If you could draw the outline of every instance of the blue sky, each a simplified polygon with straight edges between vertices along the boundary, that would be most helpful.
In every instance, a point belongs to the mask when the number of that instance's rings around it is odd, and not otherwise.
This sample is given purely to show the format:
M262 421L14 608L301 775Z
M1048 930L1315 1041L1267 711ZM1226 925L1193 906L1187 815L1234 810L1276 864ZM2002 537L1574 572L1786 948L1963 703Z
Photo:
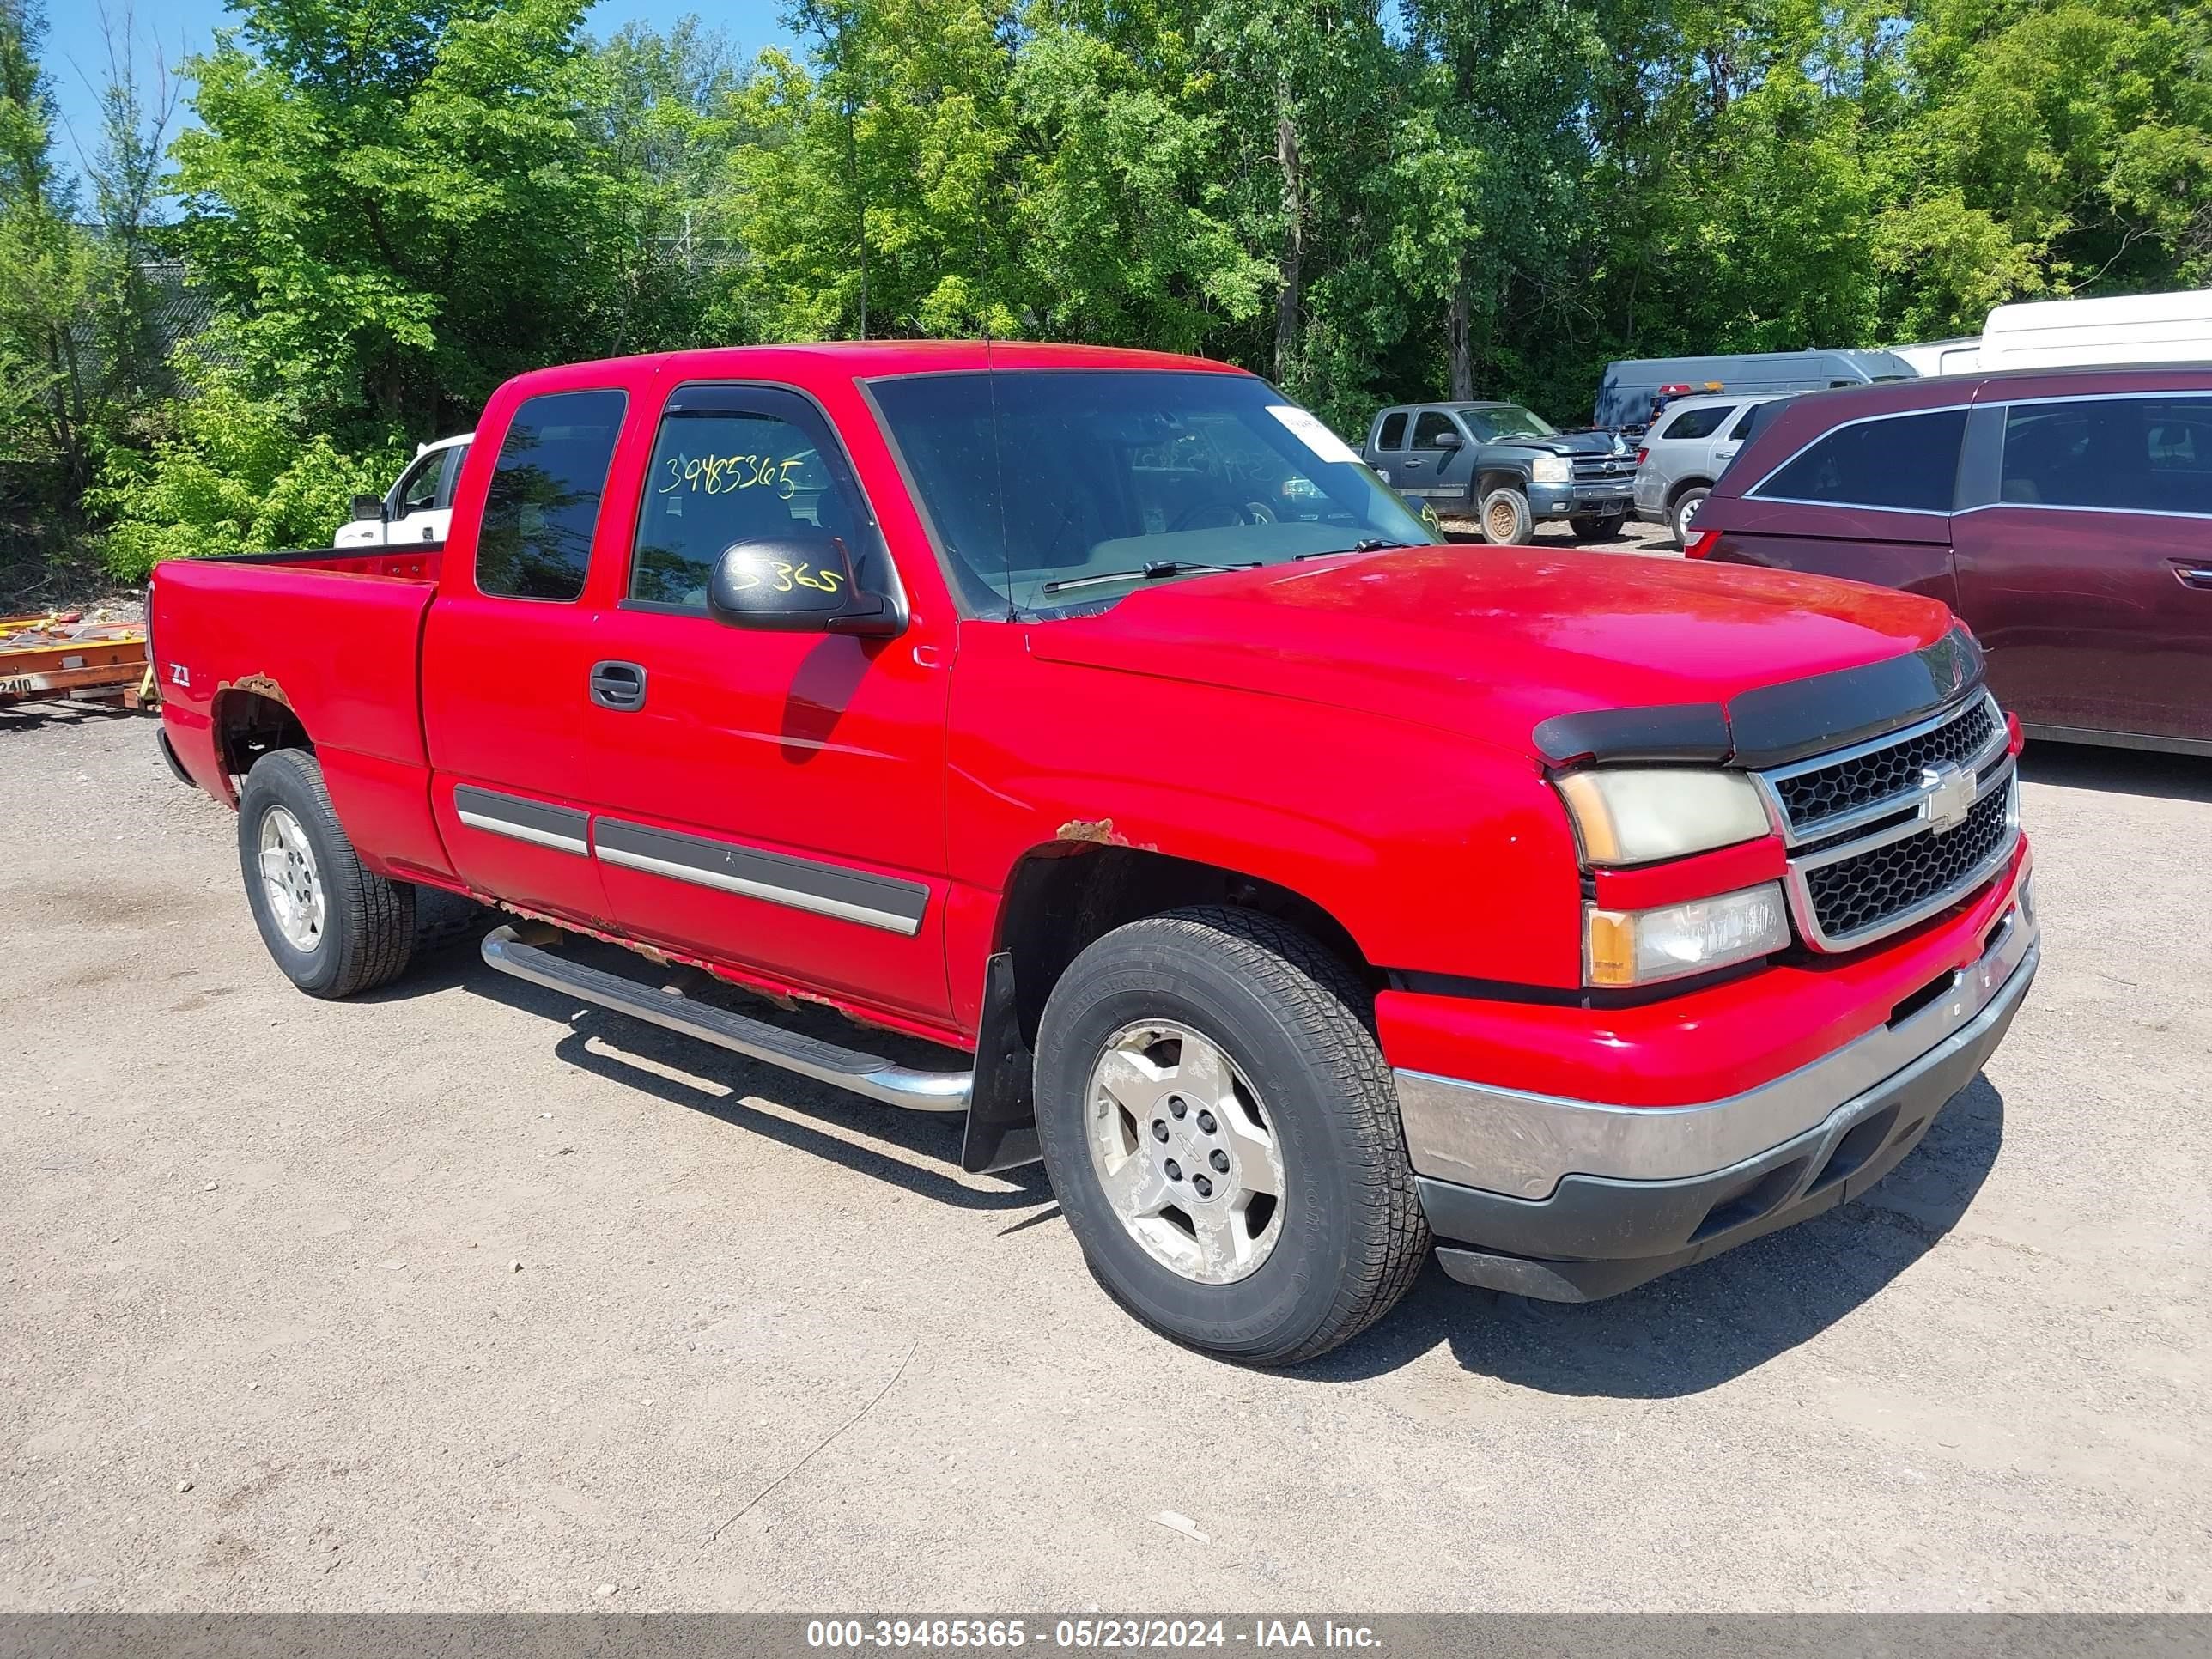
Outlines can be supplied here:
M77 143L89 153L98 137L97 88L103 77L106 51L101 21L102 11L119 27L130 0L46 0L49 29L45 55L64 124L56 135L58 158L73 168L79 164ZM776 21L778 0L599 0L588 15L586 27L603 38L636 19L663 27L692 13L723 32L743 55L784 37ZM222 0L135 0L135 37L142 80L150 88L153 42L173 65L187 52L206 49L216 30L233 21Z

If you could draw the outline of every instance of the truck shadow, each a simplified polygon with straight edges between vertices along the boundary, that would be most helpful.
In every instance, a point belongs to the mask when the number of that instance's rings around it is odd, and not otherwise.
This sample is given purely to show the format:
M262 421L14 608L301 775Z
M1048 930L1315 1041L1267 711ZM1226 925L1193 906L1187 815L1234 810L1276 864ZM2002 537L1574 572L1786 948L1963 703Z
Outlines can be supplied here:
M1719 1387L1811 1339L1877 1294L1933 1248L1960 1221L1991 1168L2002 1141L2004 1100L1985 1076L1978 1078L1943 1110L1917 1149L1862 1199L1607 1300L1586 1304L1549 1304L1474 1291L1449 1280L1433 1262L1400 1310L1358 1341L1291 1375L1312 1380L1358 1381L1395 1370L1443 1341L1467 1371L1557 1395L1664 1400Z
M2197 802L2212 802L2212 757L2064 743L2039 738L2030 740L2019 763L2021 778L2030 783Z
M937 1203L985 1212L1038 1209L1054 1198L1041 1166L1032 1165L993 1176L969 1178L958 1170L963 1120L958 1115L918 1113L878 1103L497 971L477 955L481 937L499 920L470 905L450 919L440 915L414 969L399 982L361 1000L413 997L457 988L541 1018L558 1035L552 1051L564 1063L596 1078L686 1109ZM826 1009L777 1016L778 1024L922 1068L964 1068L966 1058L890 1032L861 1031ZM688 993L758 1018L767 1010L744 993L696 975ZM617 947L585 941L570 948L603 967L637 975L641 961Z
M1284 1375L1292 1382L1354 1382L1384 1375L1445 1344L1465 1370L1558 1395L1657 1399L1695 1394L1720 1386L1814 1337L1877 1294L1955 1227L1985 1179L2002 1143L2004 1101L1985 1077L1978 1077L1940 1115L1918 1147L1865 1198L1605 1301L1575 1306L1497 1296L1453 1283L1431 1261L1411 1295L1374 1329L1346 1347ZM962 1121L884 1106L495 971L477 956L477 942L496 919L473 909L441 924L413 972L365 1001L461 988L533 1015L558 1032L555 1054L574 1068L939 1203L1018 1217L1002 1233L1058 1218L1042 1165L972 1179L957 1171ZM799 1028L925 1068L957 1065L958 1056L893 1033L861 1033L825 1009L799 1013ZM761 1013L759 1003L735 988L712 983L703 994L741 1012ZM587 944L604 966L638 968L630 953Z

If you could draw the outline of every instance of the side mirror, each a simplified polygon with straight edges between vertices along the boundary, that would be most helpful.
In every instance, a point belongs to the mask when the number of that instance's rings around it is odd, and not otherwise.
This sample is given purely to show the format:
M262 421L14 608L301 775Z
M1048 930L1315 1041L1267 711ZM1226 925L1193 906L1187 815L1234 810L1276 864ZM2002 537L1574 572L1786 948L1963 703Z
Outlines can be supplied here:
M895 635L904 628L904 617L884 599L859 590L848 548L839 537L819 532L735 542L720 553L708 584L707 600L709 613L726 623L770 630L824 632L878 637Z
M1448 429L1437 435L1433 441L1436 447L1444 450L1453 450L1462 447L1464 441L1461 434L1455 430Z
M352 500L352 515L354 522L380 521L385 517L385 501L382 496L363 493L356 495Z

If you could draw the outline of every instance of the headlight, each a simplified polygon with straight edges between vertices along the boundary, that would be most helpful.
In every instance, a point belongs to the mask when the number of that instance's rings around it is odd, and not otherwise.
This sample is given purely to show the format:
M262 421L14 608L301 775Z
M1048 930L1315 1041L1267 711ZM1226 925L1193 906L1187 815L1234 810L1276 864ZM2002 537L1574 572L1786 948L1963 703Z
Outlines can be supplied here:
M1584 859L1592 865L1631 865L1679 857L1767 836L1771 827L1756 787L1741 774L1707 769L1618 769L1600 768L1569 774L1556 781L1578 831Z
M1532 481L1539 483L1556 483L1572 482L1572 465L1567 458L1555 455L1536 457L1531 472Z
M1779 884L1770 883L1714 897L1640 911L1607 910L1590 905L1585 910L1585 982L1592 986L1624 987L1648 985L1718 969L1784 949L1790 939L1785 904Z

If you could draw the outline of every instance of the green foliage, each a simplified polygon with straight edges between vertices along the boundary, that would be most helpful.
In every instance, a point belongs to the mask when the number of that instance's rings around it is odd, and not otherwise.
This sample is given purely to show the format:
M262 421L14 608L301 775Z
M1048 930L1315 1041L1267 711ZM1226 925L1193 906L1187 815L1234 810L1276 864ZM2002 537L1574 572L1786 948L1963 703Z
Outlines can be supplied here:
M156 441L149 454L126 453L115 457L91 504L115 520L106 545L108 568L121 580L142 580L158 560L325 544L336 526L349 518L355 493L382 494L407 457L407 447L396 438L354 453L341 453L326 434L302 435L297 416L276 403L252 397L232 372L205 370L196 394L174 404L179 429Z
M193 64L200 127L182 132L173 147L185 209L179 243L222 314L216 351L246 368L253 389L337 422L364 416L427 436L465 417L501 380L525 367L591 350L623 314L615 270L597 252L620 243L617 191L587 138L594 66L578 34L584 0L268 0L240 7L243 21Z
M100 154L82 187L55 166L37 0L0 0L0 421L7 454L71 502L96 476L119 573L162 556L325 539L356 488L382 489L408 441L461 429L500 379L549 362L679 346L860 335L990 334L1152 346L1229 357L1267 374L1351 434L1379 403L1449 392L1522 398L1565 424L1583 418L1602 364L1618 356L1885 343L1973 331L1990 307L2012 299L2212 283L2212 9L2158 0L789 0L797 46L743 61L697 21L589 40L586 0L232 0L235 21L192 65L196 118L160 161L164 107L119 73L105 91ZM169 248L183 255L213 318L191 354L170 362L144 261Z

